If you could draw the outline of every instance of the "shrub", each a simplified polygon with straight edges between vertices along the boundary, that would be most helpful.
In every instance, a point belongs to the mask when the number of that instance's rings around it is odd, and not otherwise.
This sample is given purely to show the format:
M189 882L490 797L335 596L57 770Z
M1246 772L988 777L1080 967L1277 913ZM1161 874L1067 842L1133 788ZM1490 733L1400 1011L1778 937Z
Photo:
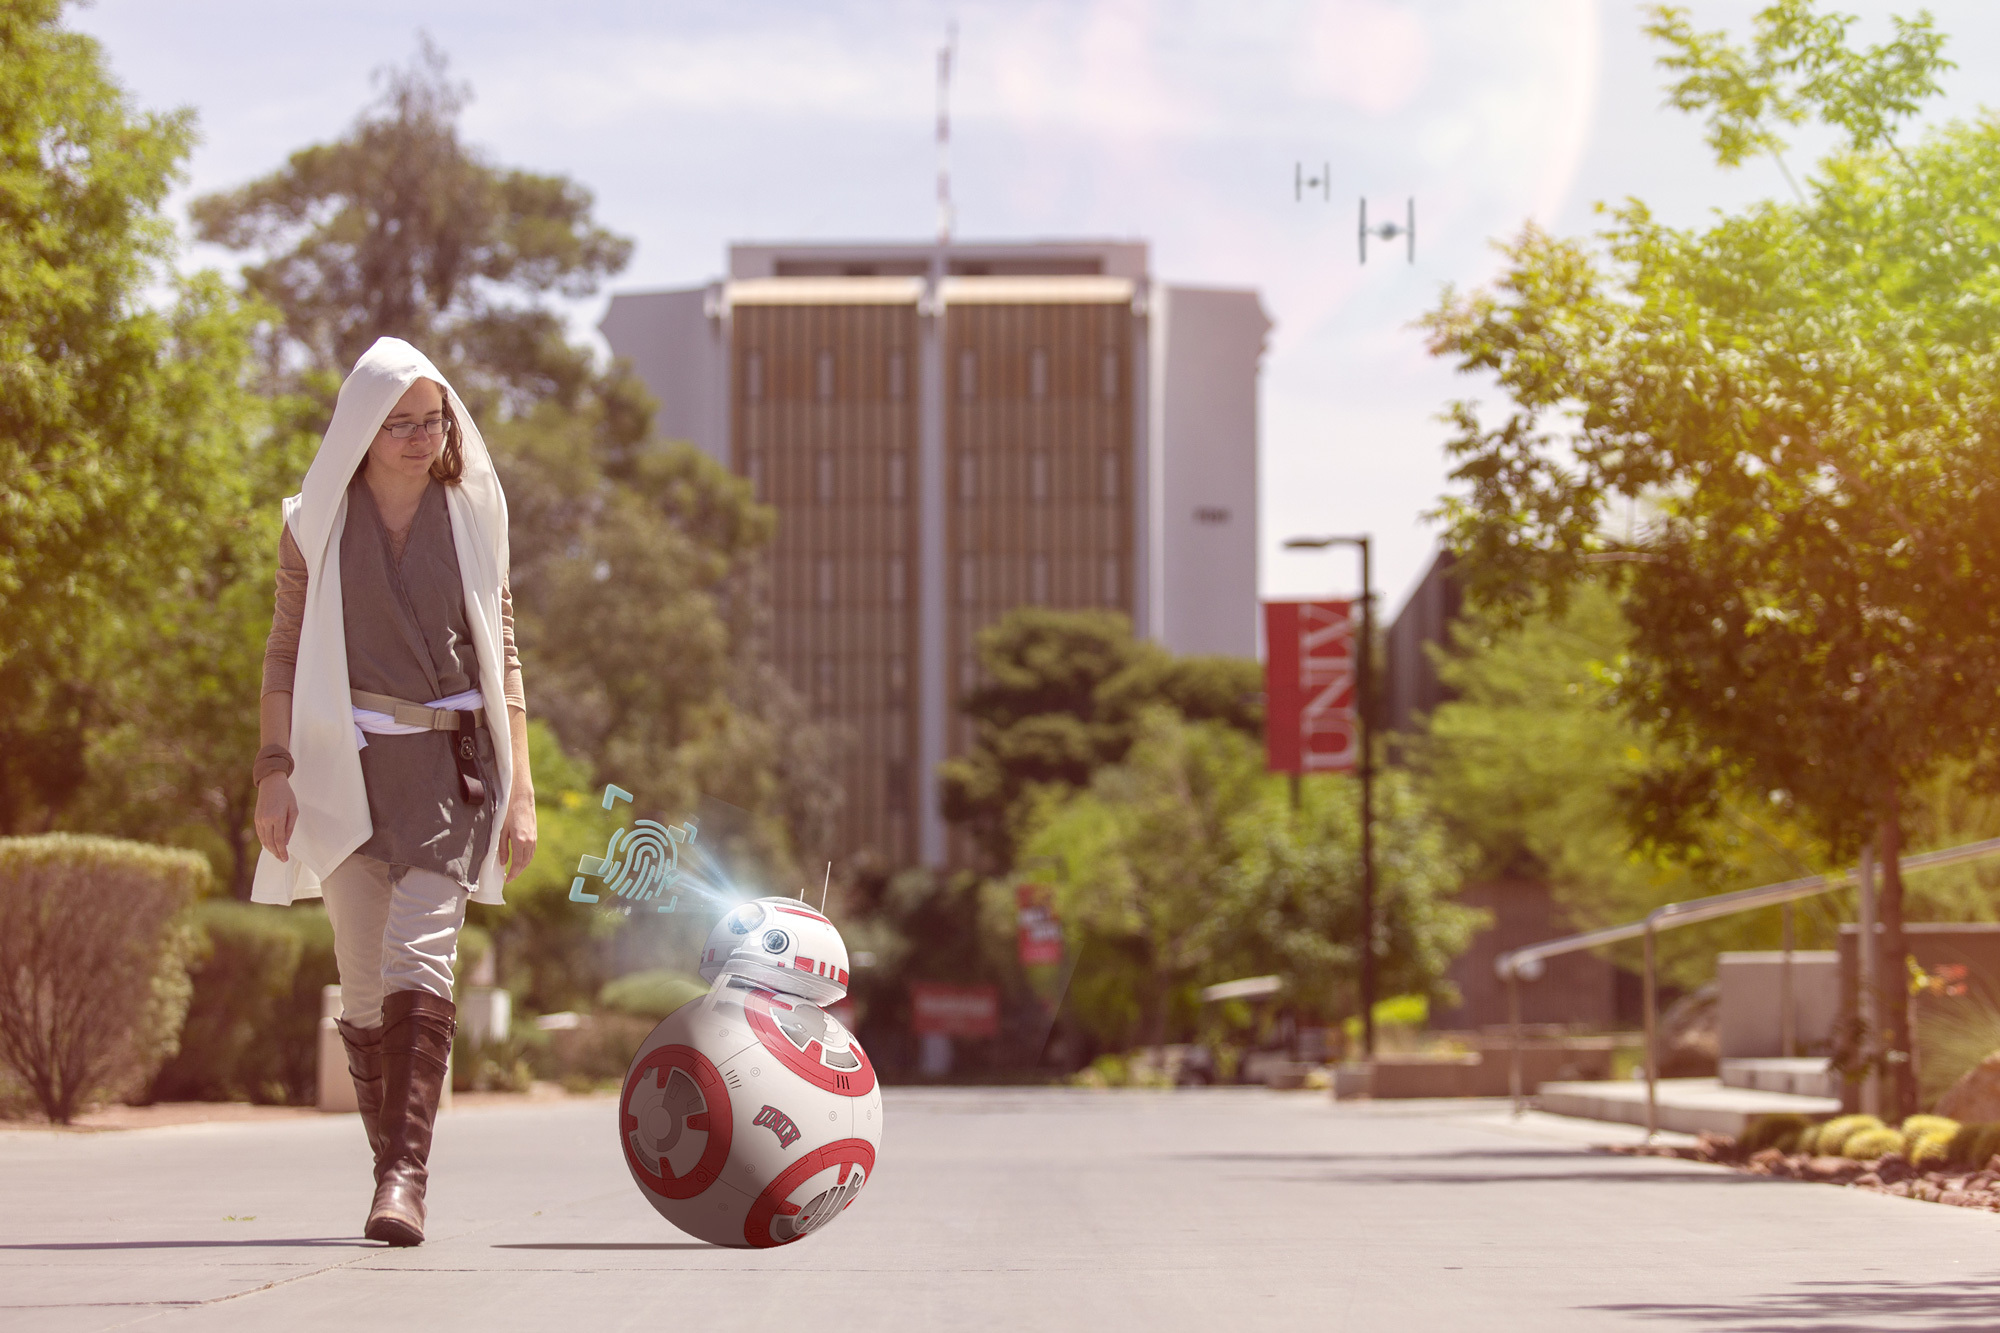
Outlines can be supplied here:
M620 977L606 984L599 994L599 1006L623 1013L657 1021L666 1017L686 1003L707 993L709 987L699 980L669 969L656 969Z
M1806 1131L1813 1128L1813 1123L1807 1117L1794 1113L1774 1113L1750 1117L1743 1133L1738 1140L1739 1149L1746 1155L1774 1147L1784 1151L1793 1151Z
M1848 1136L1844 1141L1840 1155L1856 1160L1874 1160L1892 1153L1903 1153L1906 1149L1906 1139L1899 1131L1883 1127L1862 1129Z
M1822 1125L1815 1139L1813 1151L1819 1155L1835 1156L1844 1155L1846 1140L1852 1135L1863 1131L1887 1128L1880 1119L1871 1115L1847 1115L1834 1118Z
M0 1058L53 1122L67 1123L92 1095L121 1096L140 1088L173 1050L188 1002L186 909L208 884L209 865L196 853L101 837L56 834L0 840Z
M192 974L193 994L178 1054L161 1068L150 1089L154 1100L203 1100L311 1104L317 1093L317 1039L322 987L338 980L330 921L317 904L278 908L228 901L200 903L193 916L197 962Z
M1948 1165L1952 1135L1936 1129L1914 1135L1906 1135L1906 1154L1912 1165L1920 1169L1944 1167Z
M1948 1149L1947 1161L1951 1166L1977 1170L1985 1168L1990 1159L2000 1151L2000 1122L1981 1122L1962 1125L1952 1137Z

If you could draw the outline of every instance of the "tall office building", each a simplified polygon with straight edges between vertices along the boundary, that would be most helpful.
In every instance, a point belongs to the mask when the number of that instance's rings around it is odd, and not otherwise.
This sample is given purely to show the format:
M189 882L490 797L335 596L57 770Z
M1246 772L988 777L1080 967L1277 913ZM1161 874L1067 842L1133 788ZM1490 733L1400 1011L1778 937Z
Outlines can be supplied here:
M955 852L938 810L935 771L971 739L957 703L978 682L975 635L1015 606L1113 607L1174 652L1256 655L1257 385L1268 321L1254 292L1156 284L1143 242L733 245L727 278L692 289L616 295L600 327L616 355L627 358L660 403L659 433L692 442L742 476L780 513L772 567L775 660L820 716L846 728L842 855L869 852L888 864L948 864Z

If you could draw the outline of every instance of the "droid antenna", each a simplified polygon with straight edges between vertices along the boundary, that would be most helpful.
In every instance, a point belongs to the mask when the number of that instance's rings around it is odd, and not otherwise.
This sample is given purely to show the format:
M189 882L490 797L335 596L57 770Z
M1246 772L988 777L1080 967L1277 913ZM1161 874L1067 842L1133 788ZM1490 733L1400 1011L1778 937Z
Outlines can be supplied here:
M828 861L823 886L821 913L825 914L827 898L830 888L830 878L832 863Z

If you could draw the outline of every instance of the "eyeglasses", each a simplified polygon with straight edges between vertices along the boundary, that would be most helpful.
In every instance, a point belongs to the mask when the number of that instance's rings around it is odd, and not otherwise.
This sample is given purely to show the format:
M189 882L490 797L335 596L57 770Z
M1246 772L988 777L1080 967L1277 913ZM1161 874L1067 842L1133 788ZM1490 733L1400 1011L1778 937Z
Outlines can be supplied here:
M381 429L392 438L401 441L407 441L413 438L420 432L429 437L442 437L449 432L450 424L443 416L426 419L420 422L402 422L384 425Z

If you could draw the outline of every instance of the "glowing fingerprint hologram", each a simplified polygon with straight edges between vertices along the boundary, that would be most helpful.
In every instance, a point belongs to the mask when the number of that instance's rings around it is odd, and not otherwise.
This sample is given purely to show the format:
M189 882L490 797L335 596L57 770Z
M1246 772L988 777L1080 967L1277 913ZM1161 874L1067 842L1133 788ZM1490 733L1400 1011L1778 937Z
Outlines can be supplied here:
M695 819L681 825L667 825L651 819L637 819L631 827L614 830L602 856L582 855L568 896L573 902L596 903L601 895L583 892L585 877L600 877L606 890L635 903L655 902L673 888L681 875L680 848L695 841L698 831ZM613 785L606 786L601 806L608 811L620 800L631 802L631 794ZM656 912L673 913L680 896L678 891L664 903L655 903Z

